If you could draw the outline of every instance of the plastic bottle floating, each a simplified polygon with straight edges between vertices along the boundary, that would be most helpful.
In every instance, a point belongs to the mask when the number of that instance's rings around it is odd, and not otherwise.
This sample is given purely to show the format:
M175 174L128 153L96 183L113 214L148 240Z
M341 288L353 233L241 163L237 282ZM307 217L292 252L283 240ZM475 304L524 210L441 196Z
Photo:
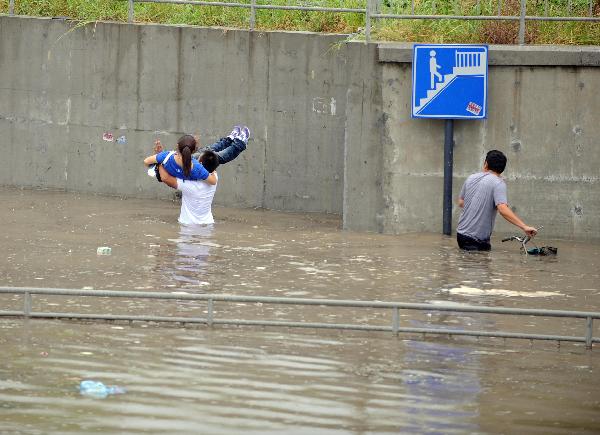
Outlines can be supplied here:
M105 386L102 382L91 380L85 380L81 382L79 388L80 394L96 398L105 398L110 395L124 394L127 392L124 388L117 386Z

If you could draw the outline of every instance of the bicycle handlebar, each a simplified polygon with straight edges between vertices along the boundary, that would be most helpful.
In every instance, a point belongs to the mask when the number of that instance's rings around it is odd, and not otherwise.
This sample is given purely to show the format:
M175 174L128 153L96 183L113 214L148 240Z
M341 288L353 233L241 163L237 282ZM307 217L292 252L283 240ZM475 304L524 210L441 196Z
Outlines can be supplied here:
M502 242L510 241L512 240L516 240L522 243L523 244L525 244L531 240L531 238L529 235L526 235L522 236L513 236L506 238L502 239ZM543 226L541 226L535 229L538 231L543 228Z

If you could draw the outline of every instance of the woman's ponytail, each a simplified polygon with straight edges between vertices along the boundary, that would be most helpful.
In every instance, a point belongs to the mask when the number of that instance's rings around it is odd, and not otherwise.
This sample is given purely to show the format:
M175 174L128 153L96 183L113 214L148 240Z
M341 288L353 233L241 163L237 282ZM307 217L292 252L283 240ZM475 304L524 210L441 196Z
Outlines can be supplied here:
M184 176L189 178L191 170L191 153L190 148L186 146L180 151L182 159Z
M196 140L193 136L189 135L184 135L179 139L178 144L178 150L182 158L182 162L183 170L185 177L189 178L191 172L192 166L192 161L191 157L196 148Z

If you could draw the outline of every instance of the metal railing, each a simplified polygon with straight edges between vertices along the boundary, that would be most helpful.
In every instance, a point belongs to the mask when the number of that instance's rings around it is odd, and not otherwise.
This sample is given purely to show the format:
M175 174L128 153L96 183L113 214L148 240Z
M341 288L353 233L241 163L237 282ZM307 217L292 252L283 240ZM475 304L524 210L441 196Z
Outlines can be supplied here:
M184 5L242 8L250 9L249 28L254 31L256 23L256 11L261 9L268 10L284 10L341 13L359 13L365 15L365 41L370 43L371 35L372 21L379 19L416 20L480 20L519 21L518 41L520 45L525 45L525 29L527 21L600 22L600 17L593 15L594 0L588 0L587 16L549 16L548 11L548 0L544 0L544 15L526 15L527 0L520 0L520 15L501 15L502 9L502 0L497 0L497 15L444 15L435 13L436 7L435 0L431 2L432 14L415 14L415 0L411 0L411 14L387 14L381 13L381 0L366 0L366 8L335 8L312 6L302 6L257 4L257 0L251 0L247 3L187 0L126 0L128 4L128 22L134 22L134 3L158 3ZM9 14L13 16L15 0L9 0ZM567 0L567 10L570 15L572 9L572 0ZM476 10L481 11L481 0L477 0Z
M450 304L403 303L399 302L365 301L248 296L208 294L188 294L155 292L88 290L38 288L0 287L0 294L19 294L23 296L23 310L0 311L0 317L5 316L31 318L107 320L167 322L175 322L183 324L230 325L274 326L283 327L375 331L386 331L394 334L405 333L412 333L504 338L574 342L584 343L588 349L592 349L592 344L600 342L600 337L594 338L593 319L600 319L600 312L591 312L556 310L507 308ZM436 327L404 327L400 325L400 310L415 311L492 314L505 315L530 316L548 318L562 318L585 319L584 336L572 336L494 331L451 329ZM242 302L279 305L345 307L391 310L392 320L390 325L376 325L258 320L233 319L215 318L215 302L238 303ZM151 299L189 301L206 301L207 307L206 317L161 316L143 315L90 314L59 312L36 312L32 310L32 295L124 298L135 299Z

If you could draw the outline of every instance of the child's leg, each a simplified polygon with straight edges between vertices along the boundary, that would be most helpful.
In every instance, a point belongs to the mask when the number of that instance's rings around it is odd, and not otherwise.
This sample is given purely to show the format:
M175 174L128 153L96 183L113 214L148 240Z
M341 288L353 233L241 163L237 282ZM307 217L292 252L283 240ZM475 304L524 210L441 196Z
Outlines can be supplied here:
M208 147L218 155L220 164L224 164L229 162L233 160L239 156L246 148L246 144L241 140L237 138L231 139L227 137L220 140L216 143Z
M225 137L221 138L216 142L203 148L203 150L210 150L216 152L221 152L232 144L234 139L228 136L229 137Z
M199 152L195 153L194 157L198 158L203 152L209 150L215 152L218 156L220 165L227 163L238 157L240 153L246 149L246 143L237 138L232 139L229 137L224 137L215 143L199 150Z

